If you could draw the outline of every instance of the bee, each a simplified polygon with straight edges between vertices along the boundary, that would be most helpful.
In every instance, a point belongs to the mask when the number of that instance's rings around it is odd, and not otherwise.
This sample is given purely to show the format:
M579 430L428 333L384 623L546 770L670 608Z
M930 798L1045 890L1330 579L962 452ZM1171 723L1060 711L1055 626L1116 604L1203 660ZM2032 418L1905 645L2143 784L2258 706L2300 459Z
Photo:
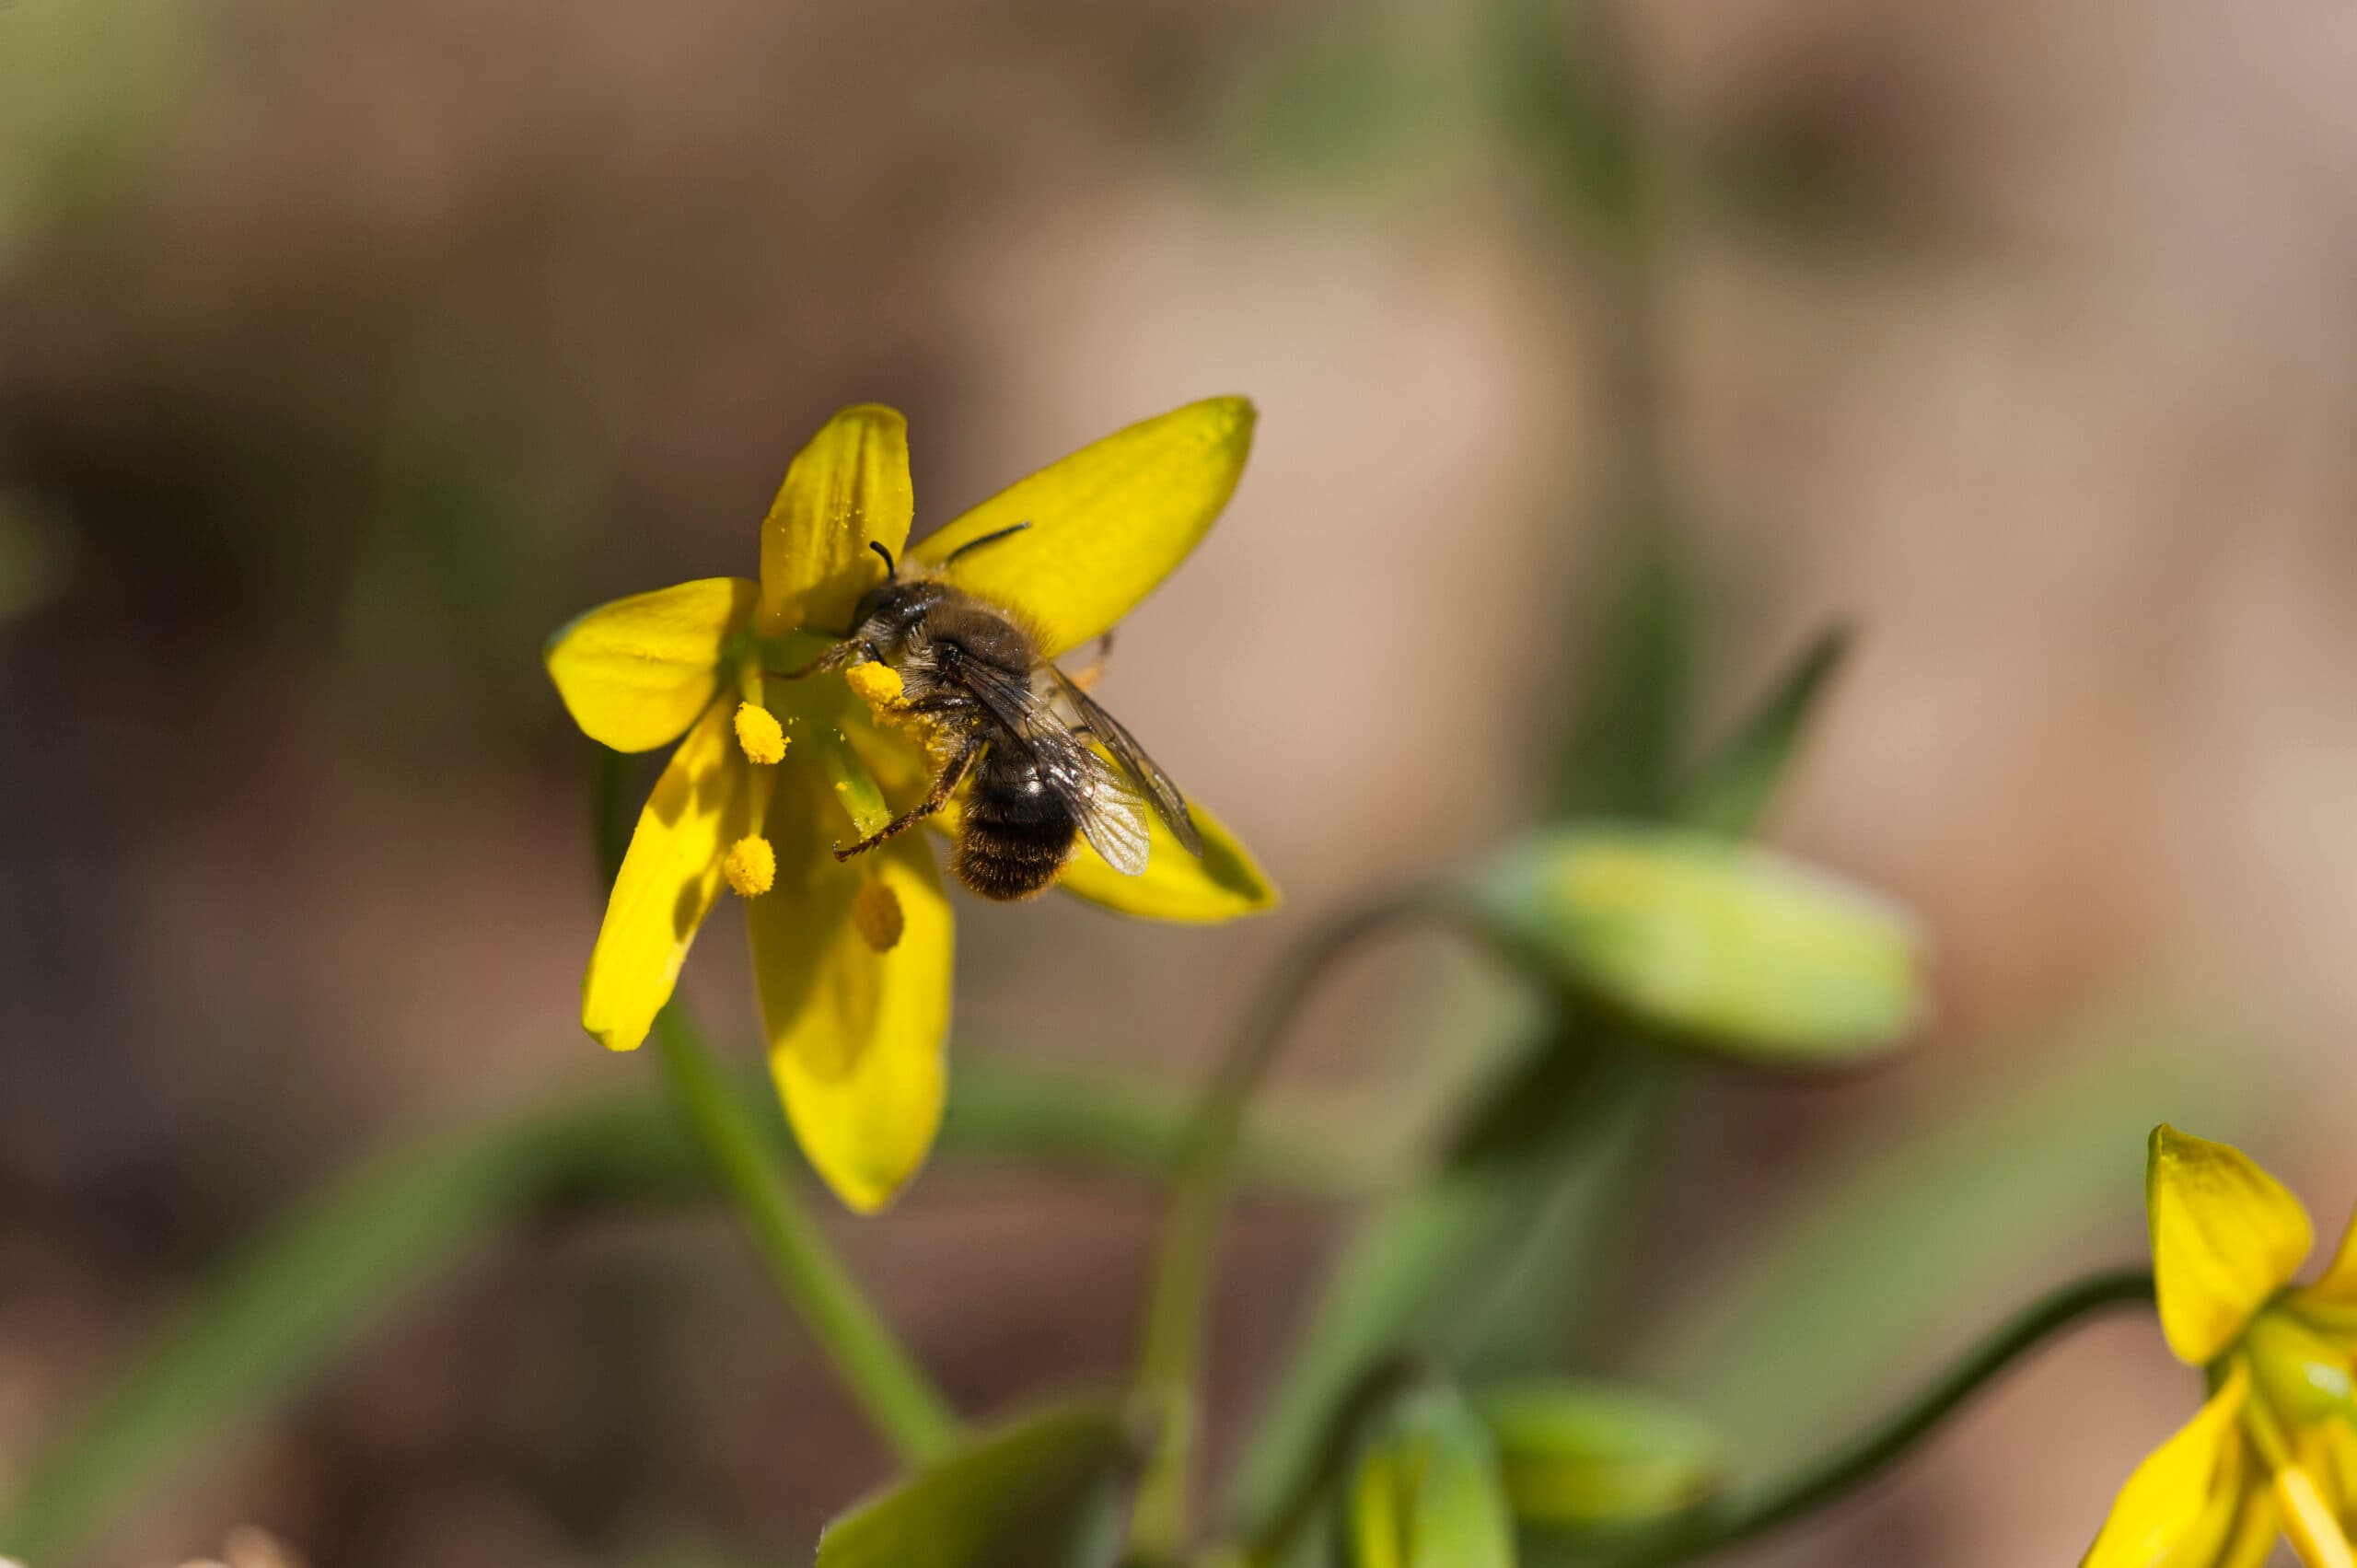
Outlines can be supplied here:
M1114 870L1135 877L1147 866L1150 808L1191 855L1202 856L1203 844L1182 793L1127 729L1042 654L1038 638L1016 615L932 574L902 574L888 549L871 544L885 564L886 579L858 601L850 633L796 677L871 661L890 668L903 682L896 711L925 726L938 770L923 799L876 832L833 852L839 863L872 850L946 807L962 784L966 789L950 865L961 882L982 898L1004 901L1027 900L1050 887L1086 841ZM959 557L1029 527L1028 521L970 540L941 563L945 573Z

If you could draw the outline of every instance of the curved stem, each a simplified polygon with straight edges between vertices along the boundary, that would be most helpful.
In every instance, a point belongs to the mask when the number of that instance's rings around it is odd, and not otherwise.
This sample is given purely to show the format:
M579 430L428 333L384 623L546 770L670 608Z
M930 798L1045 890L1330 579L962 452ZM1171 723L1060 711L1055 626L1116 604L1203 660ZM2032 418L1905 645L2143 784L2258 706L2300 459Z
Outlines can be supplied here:
M1638 1555L1623 1568L1644 1568L1695 1561L1768 1533L1847 1495L1903 1457L2014 1363L2058 1334L2103 1311L2125 1306L2149 1306L2154 1299L2154 1279L2147 1270L2120 1270L2098 1273L2064 1285L2026 1307L1975 1346L1910 1400L1880 1421L1786 1478Z
M1172 1165L1171 1190L1156 1257L1141 1352L1139 1384L1166 1423L1138 1493L1132 1536L1136 1557L1144 1561L1173 1561L1184 1548L1197 1411L1194 1407L1217 1222L1251 1099L1275 1063L1293 1021L1319 980L1337 960L1370 937L1445 908L1427 889L1411 888L1375 897L1342 912L1284 953L1260 990L1200 1099Z
M658 1015L654 1030L667 1082L728 1194L766 1271L800 1316L849 1390L905 1463L919 1463L946 1452L958 1440L958 1421L948 1403L868 1303L789 1184L747 1103L733 1092L726 1075L674 1004Z

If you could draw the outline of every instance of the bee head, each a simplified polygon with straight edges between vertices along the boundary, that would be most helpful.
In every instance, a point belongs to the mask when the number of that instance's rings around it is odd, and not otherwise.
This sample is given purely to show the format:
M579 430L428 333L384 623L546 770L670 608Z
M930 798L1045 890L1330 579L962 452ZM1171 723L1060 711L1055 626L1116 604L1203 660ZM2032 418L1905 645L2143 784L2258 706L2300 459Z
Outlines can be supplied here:
M880 541L871 540L868 546L884 561L885 578L858 600L854 610L852 623L855 626L864 625L887 608L899 586L897 578L897 563L889 549Z
M926 578L899 579L894 556L881 541L870 541L870 547L883 559L887 572L884 579L865 593L856 604L852 622L856 627L869 625L880 617L897 624L912 623L942 592L940 585Z

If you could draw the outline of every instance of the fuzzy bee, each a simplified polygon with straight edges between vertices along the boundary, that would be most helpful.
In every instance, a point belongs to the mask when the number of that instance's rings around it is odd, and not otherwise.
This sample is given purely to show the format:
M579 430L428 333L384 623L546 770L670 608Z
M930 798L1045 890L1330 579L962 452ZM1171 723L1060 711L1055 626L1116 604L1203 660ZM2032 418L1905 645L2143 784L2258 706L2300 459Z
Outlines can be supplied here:
M1182 793L1123 726L1042 654L1036 636L1010 613L933 575L902 575L888 551L874 543L885 564L886 579L860 599L849 634L795 677L871 662L890 668L902 682L895 711L927 726L939 770L923 799L866 839L833 851L838 861L869 851L942 809L962 784L967 787L951 865L958 877L977 895L996 900L1027 900L1051 885L1085 840L1118 872L1135 877L1148 865L1149 807L1198 859L1203 847ZM941 563L945 571L961 556L1029 526L1027 522L968 542Z

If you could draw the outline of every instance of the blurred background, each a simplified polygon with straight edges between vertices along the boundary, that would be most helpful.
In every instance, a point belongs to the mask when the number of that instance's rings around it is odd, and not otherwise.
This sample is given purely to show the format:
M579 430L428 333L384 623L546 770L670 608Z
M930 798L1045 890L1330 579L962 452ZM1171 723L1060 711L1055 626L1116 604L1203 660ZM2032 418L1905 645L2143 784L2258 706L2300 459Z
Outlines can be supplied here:
M1859 638L1768 835L1917 909L1935 941L1938 1022L1900 1065L1830 1087L1697 1081L1666 1115L1657 1179L1618 1212L1624 1271L1555 1348L1695 1392L1770 1459L1833 1432L2026 1295L2080 1268L2142 1258L2142 1134L2158 1118L2249 1144L2335 1227L2352 1195L2357 799L2357 27L2338 6L2117 0L1690 0L1557 9L1530 0L826 6L707 0L635 8L417 0L0 0L0 1493L243 1237L365 1151L647 1076L574 1027L598 902L585 827L590 757L540 673L540 640L581 607L688 577L752 570L758 522L792 453L836 406L880 399L910 415L921 530L1093 437L1202 395L1246 392L1262 411L1252 466L1221 528L1127 627L1101 694L1260 854L1289 900L1274 917L1207 932L1133 925L1061 901L1010 911L963 905L957 1055L1190 1084L1275 949L1353 890L1478 853L1556 807L1625 808L1835 619ZM473 1251L273 1411L226 1424L115 1519L97 1562L174 1563L259 1523L319 1565L795 1562L823 1520L889 1467L714 1208L653 1206L537 1228ZM1144 1184L944 1160L881 1222L831 1227L968 1410L1123 1370L1155 1209ZM2134 1458L2185 1415L2195 1387L2142 1320L2090 1330L2011 1382L1894 1481L1757 1560L1969 1564L2075 1561ZM1411 946L1363 965L1322 1004L1283 1088L1299 1115L1405 1151L1513 1031L1515 1007L1480 967ZM1229 1248L1215 1370L1225 1452L1347 1241L1349 1210L1309 1201L1248 1204ZM740 934L715 920L688 970L714 1036L752 1060Z

